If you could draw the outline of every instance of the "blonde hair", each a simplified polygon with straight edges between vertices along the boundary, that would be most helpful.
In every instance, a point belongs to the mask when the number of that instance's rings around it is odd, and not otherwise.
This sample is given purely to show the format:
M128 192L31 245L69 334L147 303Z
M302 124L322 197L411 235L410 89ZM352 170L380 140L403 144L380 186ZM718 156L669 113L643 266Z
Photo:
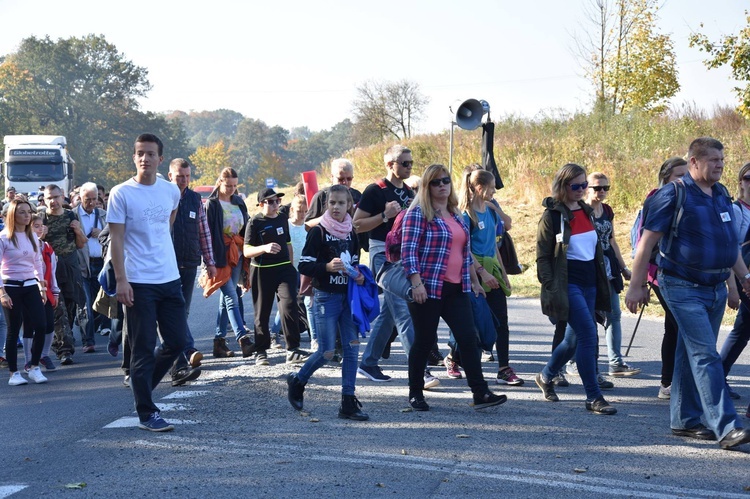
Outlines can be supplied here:
M477 192L478 188L483 187L485 188L494 184L495 177L491 172L484 170L472 170L468 168L464 170L460 192L459 204L459 208L462 212L467 213L474 224L478 224L478 218L472 204L473 199Z
M435 211L432 205L431 198L430 182L435 179L451 175L443 164L431 164L426 169L422 176L422 188L420 188L415 199L410 208L412 209L419 204L426 220L430 222L435 218ZM461 215L458 206L458 200L451 181L451 190L448 198L447 207L448 211L457 215Z

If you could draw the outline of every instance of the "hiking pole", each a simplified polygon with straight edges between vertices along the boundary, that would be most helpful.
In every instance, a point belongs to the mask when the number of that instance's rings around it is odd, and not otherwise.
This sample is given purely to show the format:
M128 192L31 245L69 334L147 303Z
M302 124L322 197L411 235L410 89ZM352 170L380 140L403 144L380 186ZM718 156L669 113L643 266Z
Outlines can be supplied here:
M627 357L631 348L636 333L646 306L647 304L645 303L643 304L642 304L640 312L633 332L628 345L625 355L625 357Z

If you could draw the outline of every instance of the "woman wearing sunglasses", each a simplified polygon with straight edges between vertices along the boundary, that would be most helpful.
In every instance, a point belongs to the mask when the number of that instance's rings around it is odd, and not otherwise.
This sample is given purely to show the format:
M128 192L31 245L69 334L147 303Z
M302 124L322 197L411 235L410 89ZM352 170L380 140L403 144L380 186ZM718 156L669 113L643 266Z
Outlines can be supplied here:
M629 280L631 274L625 263L614 235L614 213L610 205L604 203L609 194L610 184L606 174L599 172L593 172L588 177L588 190L586 201L593 208L594 224L604 255L604 261L608 279L611 303L611 311L606 314L605 331L609 362L609 376L622 377L634 376L640 373L640 369L629 366L623 361L621 353L622 330L619 294L624 288L624 279Z
M559 320L566 321L571 327L566 330L565 338L553 352L551 358L542 371L536 375L535 381L543 393L545 400L553 402L559 401L552 380L574 353L586 394L585 408L597 414L612 415L618 412L603 397L597 381L596 367L597 345L597 326L595 320L595 310L610 311L609 287L602 248L594 226L593 209L582 201L589 186L584 168L572 163L562 167L555 175L552 186L552 195L543 201L544 211L538 225L537 244L537 267L538 277L542 285L541 292L542 311L554 322Z
M739 293L740 304L733 328L726 339L721 350L721 355L725 376L729 374L731 368L742 352L750 339L750 299L743 293ZM738 178L739 184L739 195L733 206L733 219L734 227L741 245L740 249L746 262L750 253L750 242L745 243L750 227L750 163L746 163L740 170ZM736 277L728 282L730 289L738 289L736 285L739 281ZM740 398L739 394L733 391L727 382L730 396L734 399ZM746 414L750 417L750 405Z
M481 355L473 325L472 309L468 293L484 294L475 272L470 251L469 234L458 209L458 201L452 186L450 175L444 165L434 164L427 168L422 178L422 186L403 220L402 260L412 288L413 302L408 305L414 328L414 341L409 354L409 403L415 411L426 411L430 409L424 397L424 370L429 353L436 341L438 324L441 316L452 331L461 352L467 380L473 394L473 405L476 410L504 403L508 397L491 393L481 371Z

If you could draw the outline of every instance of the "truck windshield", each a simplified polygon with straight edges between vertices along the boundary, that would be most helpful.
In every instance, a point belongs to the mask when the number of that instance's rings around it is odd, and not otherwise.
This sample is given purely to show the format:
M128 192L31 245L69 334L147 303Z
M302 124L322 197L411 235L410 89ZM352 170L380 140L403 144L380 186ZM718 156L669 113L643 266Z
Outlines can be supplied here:
M66 177L61 164L51 163L18 162L7 162L7 176L10 181L57 181L62 180Z

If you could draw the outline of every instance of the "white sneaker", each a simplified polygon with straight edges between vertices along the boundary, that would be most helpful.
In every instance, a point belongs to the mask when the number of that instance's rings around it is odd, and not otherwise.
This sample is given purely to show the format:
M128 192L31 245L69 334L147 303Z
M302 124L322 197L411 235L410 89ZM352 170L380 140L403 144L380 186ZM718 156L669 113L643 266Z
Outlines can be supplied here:
M17 371L12 374L9 380L8 384L11 386L15 386L24 385L28 383L28 381L22 377L22 375Z
M659 391L657 396L659 399L668 400L671 398L671 385L666 387L660 386Z
M430 389L435 387L440 384L440 380L436 377L432 375L429 369L424 370L424 389Z
M48 380L42 373L40 368L37 366L29 371L28 376L31 380L38 384L44 383L48 381Z

